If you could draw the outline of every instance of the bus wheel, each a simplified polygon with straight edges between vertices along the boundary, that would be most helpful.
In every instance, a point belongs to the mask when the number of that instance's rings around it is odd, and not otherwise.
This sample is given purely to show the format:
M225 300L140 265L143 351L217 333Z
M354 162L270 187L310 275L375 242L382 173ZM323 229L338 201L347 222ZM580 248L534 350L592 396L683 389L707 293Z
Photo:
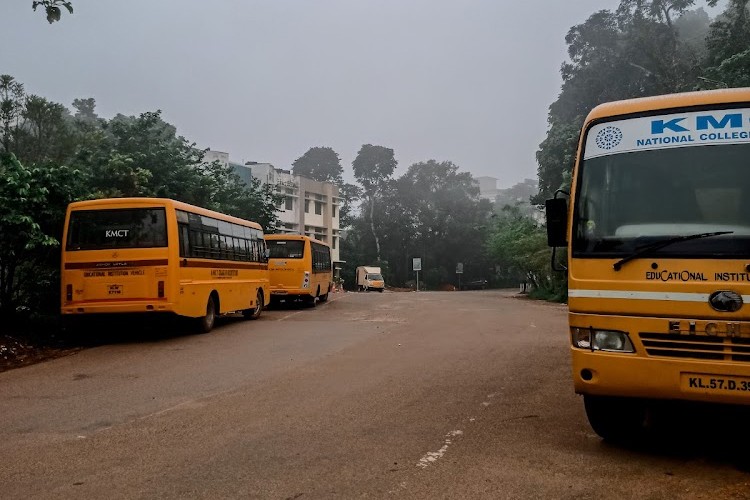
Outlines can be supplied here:
M197 325L199 333L206 333L210 332L213 328L215 323L216 315L216 301L213 296L210 296L207 303L205 316L198 318Z
M262 288L257 291L256 301L256 305L254 308L243 310L242 313L245 318L248 319L254 320L259 318L262 312L264 304L263 293Z
M321 303L327 301L329 296L328 291L326 294L322 295L321 294L318 298Z
M620 398L584 395L584 405L589 422L594 431L606 441L617 443L626 443L636 441L646 433L647 408L643 402L629 398Z
M316 306L316 297L313 295L306 295L308 296L304 296L303 301L304 301L304 305L311 308Z

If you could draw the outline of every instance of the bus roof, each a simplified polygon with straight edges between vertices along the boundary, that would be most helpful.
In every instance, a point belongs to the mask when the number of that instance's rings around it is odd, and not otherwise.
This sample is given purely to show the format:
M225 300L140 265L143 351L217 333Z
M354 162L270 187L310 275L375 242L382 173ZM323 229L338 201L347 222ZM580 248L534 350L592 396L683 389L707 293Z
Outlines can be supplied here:
M69 210L82 210L100 208L128 208L142 206L171 206L177 209L187 211L201 215L262 230L262 227L258 223L185 203L179 201L166 198L131 197L129 198L107 198L74 202L69 205Z
M318 243L325 246L330 246L326 243L311 237L304 235L288 233L275 233L273 234L266 234L265 237L266 240L308 240L312 242Z
M587 116L586 123L602 118L639 113L648 111L672 109L715 104L750 103L750 88L734 88L726 89L690 92L655 96L610 102L596 106Z

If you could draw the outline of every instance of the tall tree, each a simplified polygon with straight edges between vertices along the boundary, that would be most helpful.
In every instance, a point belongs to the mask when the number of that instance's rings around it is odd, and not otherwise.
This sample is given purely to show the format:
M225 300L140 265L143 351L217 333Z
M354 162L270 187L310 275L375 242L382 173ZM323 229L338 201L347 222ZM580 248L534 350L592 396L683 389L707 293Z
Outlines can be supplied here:
M343 170L339 156L331 147L312 147L300 157L293 162L293 171L294 175L298 175L321 182L330 182L340 186L344 183L342 178Z
M75 145L72 141L70 126L71 118L69 111L62 105L48 100L39 96L31 95L26 98L23 113L23 127L20 133L20 145L18 154L22 161L31 164L46 162L64 163L73 152Z
M592 14L585 22L570 29L566 37L570 61L562 65L563 84L559 97L550 107L548 119L549 127L547 137L540 145L537 155L540 193L537 200L551 196L569 176L575 152L577 134L587 113L599 103L615 100L690 90L699 82L700 71L697 48L682 41L679 34L679 17L693 4L694 0L622 0L616 12L604 10Z
M374 240L377 260L381 261L381 256L379 236L376 230L374 219L376 199L382 195L397 165L393 149L369 144L365 144L360 149L352 164L355 177L362 187L367 209L367 217Z
M397 182L397 197L387 205L393 208L384 224L394 225L397 220L402 224L401 238L411 237L408 244L397 241L390 247L403 251L405 246L410 246L412 252L422 256L425 270L425 280L432 286L456 280L455 268L457 263L463 263L468 277L486 278L488 266L484 250L484 236L488 228L487 224L492 208L488 200L479 200L479 190L470 173L459 171L459 167L451 162L430 160L411 165L407 171ZM407 274L410 261L398 258L397 262L407 262ZM394 231L387 231L387 238L392 238Z
M94 98L75 98L72 104L73 107L76 111L74 117L78 120L89 122L96 122L99 118L95 110L96 106L96 102Z
M14 149L14 140L20 126L21 115L24 107L25 94L23 85L10 75L4 74L0 76L0 124L1 144L4 152L12 152Z
M355 217L354 208L355 204L362 198L362 190L354 184L345 183L339 187L339 195L342 201L339 212L339 224L341 228L346 228L352 225Z
M724 12L711 26L707 41L708 49L707 64L708 68L706 72L709 81L720 87L737 87L750 86L750 14L748 10L748 0L730 0ZM712 0L710 4L715 5L718 1Z

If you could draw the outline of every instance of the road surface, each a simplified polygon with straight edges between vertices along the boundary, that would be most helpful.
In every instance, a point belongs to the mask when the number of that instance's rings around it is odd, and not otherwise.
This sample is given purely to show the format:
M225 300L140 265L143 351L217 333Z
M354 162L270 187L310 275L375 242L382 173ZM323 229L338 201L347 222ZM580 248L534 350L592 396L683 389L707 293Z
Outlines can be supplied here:
M733 443L745 422L732 429L703 418L684 427L684 434L645 449L616 447L602 442L588 427L579 397L573 394L569 366L565 306L529 301L506 291L398 293L342 293L313 309L267 310L258 321L225 320L209 335L176 335L151 331L120 335L68 357L0 374L0 498L257 498L286 499L335 498L665 498L747 498L750 494L750 478L736 462L746 451Z

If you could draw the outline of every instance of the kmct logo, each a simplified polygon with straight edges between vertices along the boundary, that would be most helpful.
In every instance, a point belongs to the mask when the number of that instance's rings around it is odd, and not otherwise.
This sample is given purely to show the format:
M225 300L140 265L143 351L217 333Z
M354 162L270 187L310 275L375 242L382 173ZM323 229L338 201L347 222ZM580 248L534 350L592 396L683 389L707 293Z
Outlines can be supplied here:
M597 146L602 149L610 150L619 145L623 137L623 133L618 127L612 126L608 126L598 132L595 139Z

